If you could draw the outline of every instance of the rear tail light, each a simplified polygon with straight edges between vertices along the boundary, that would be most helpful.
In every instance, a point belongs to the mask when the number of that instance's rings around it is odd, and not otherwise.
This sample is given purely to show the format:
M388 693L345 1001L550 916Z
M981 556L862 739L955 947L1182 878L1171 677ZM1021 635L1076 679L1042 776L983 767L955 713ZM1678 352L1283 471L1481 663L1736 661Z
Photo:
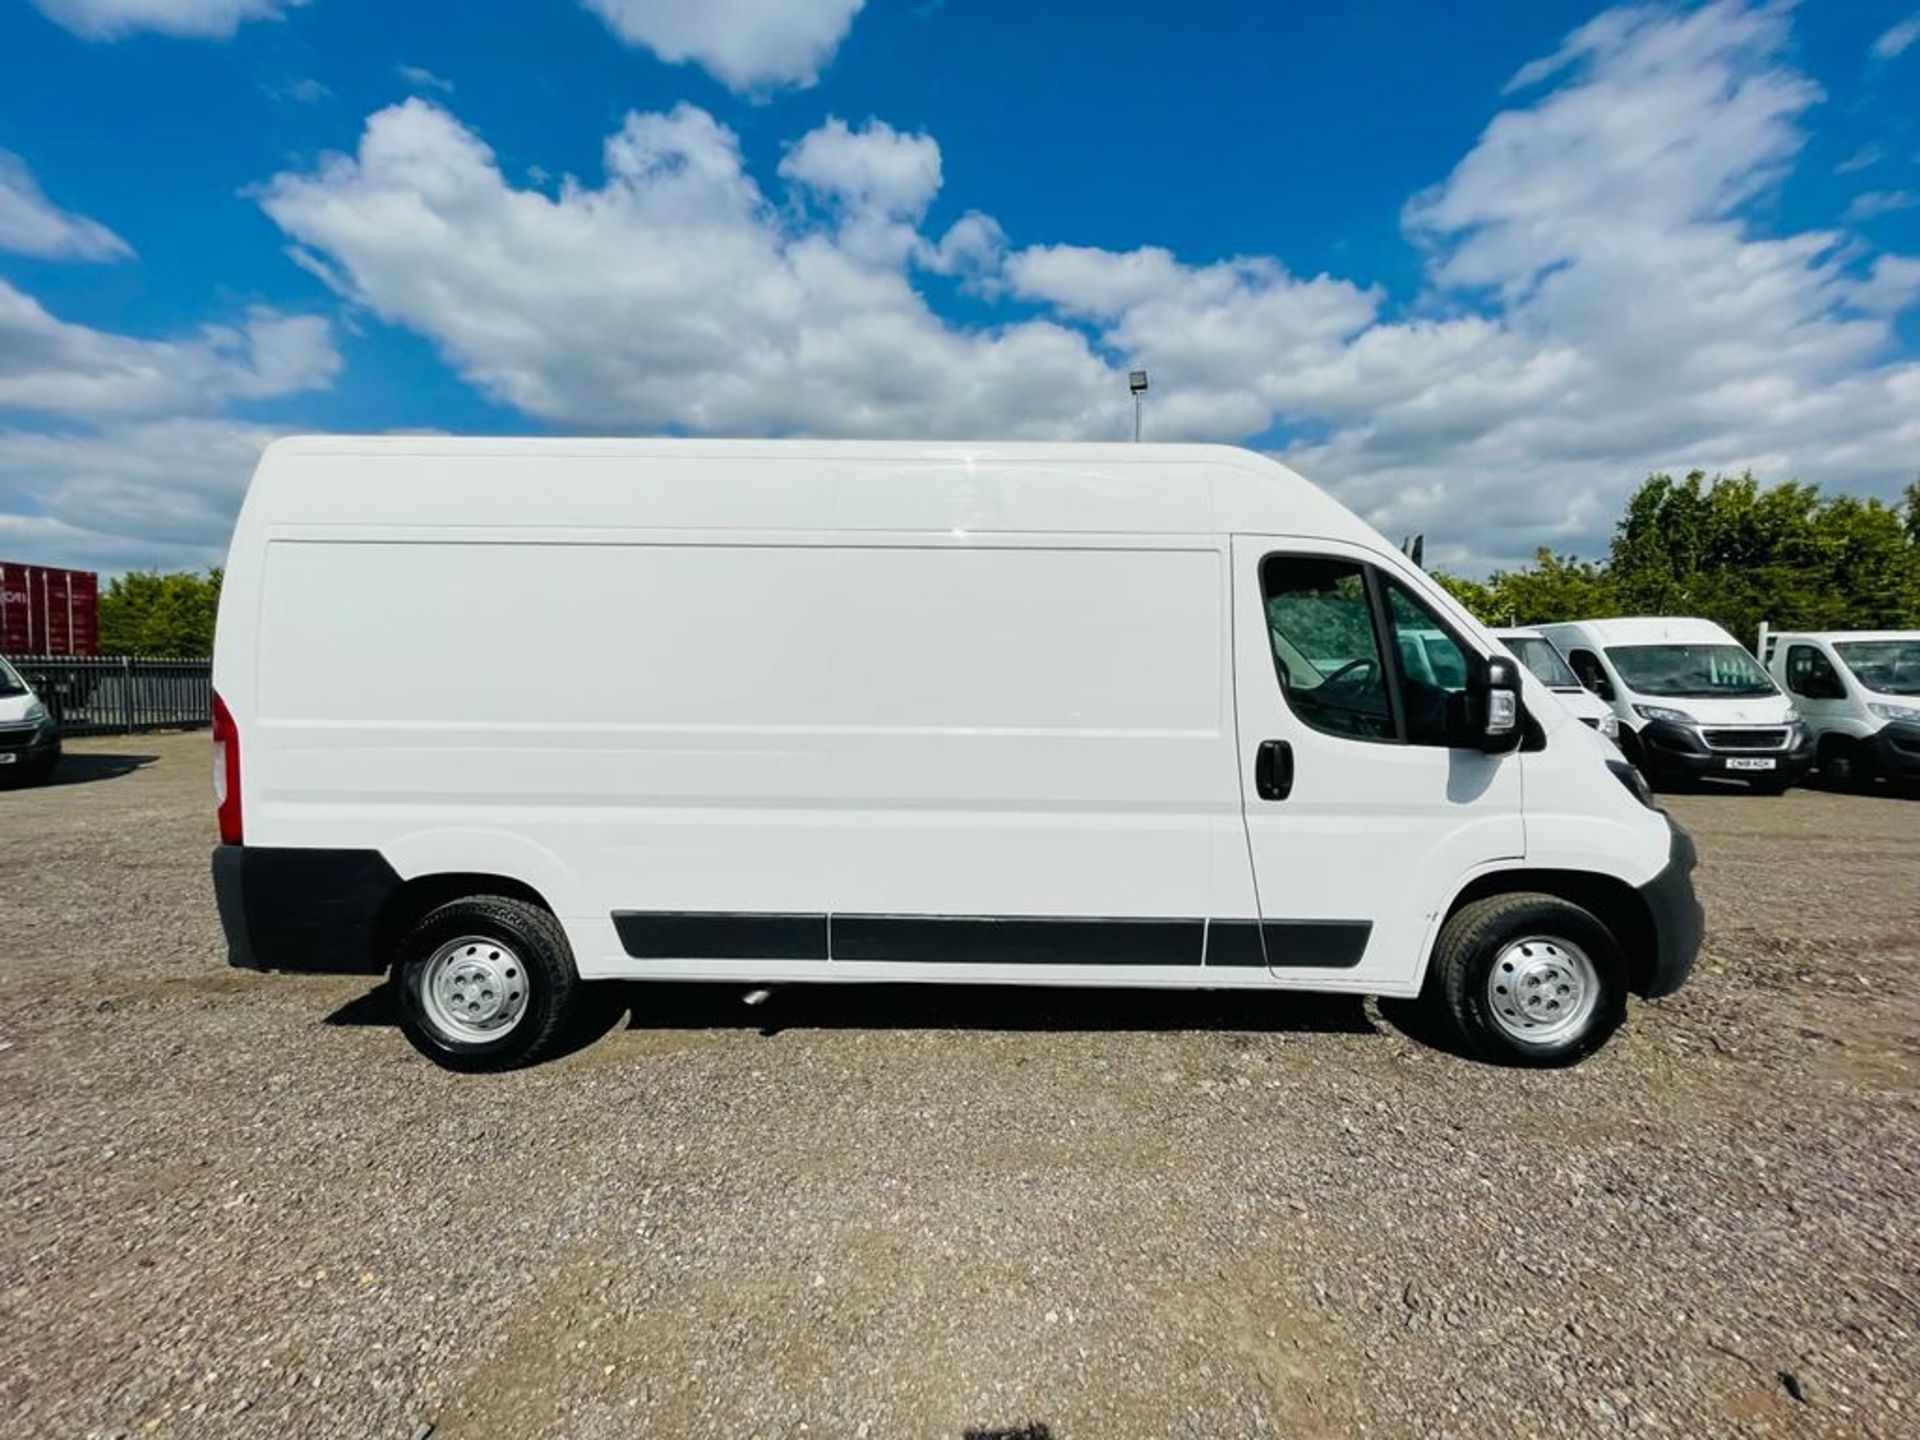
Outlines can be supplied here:
M225 844L241 844L243 839L242 828L240 745L238 732L230 712L221 697L215 692L211 706L214 755L213 775L220 840Z

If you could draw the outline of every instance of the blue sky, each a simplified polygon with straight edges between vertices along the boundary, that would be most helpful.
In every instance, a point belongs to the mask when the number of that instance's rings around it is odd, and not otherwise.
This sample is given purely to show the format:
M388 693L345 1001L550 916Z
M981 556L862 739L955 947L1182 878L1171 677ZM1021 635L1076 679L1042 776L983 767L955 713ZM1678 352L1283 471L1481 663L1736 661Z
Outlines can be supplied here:
M216 562L254 454L271 435L303 429L1111 438L1127 427L1126 368L1151 369L1150 436L1248 443L1280 454L1389 531L1427 530L1433 555L1469 571L1519 559L1541 544L1593 553L1627 489L1650 468L1742 468L1890 498L1920 471L1920 17L1912 0L1844 4L1270 3L1111 4L1001 0L409 0L6 0L0 7L0 555L113 570Z

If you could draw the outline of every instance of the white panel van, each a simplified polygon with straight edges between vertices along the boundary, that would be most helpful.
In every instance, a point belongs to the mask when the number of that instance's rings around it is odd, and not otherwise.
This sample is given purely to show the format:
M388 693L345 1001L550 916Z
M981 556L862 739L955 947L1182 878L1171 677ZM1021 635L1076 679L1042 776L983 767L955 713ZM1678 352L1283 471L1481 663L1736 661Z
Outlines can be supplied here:
M1814 738L1818 766L1823 776L1837 784L1868 783L1880 778L1909 783L1920 781L1920 631L1779 632L1763 636L1763 656L1774 679L1788 692Z
M1540 625L1539 629L1560 651L1583 683L1612 707L1620 723L1619 746L1654 785L1708 777L1740 780L1763 793L1779 793L1803 778L1813 763L1813 743L1793 707L1754 657L1720 626L1703 618L1631 617Z
M1684 982L1701 938L1691 843L1599 736L1574 720L1429 578L1333 499L1270 459L1217 447L396 438L281 440L265 452L236 525L221 602L214 669L219 825L213 877L233 963L263 969L392 972L412 1042L453 1068L503 1068L554 1053L587 986L603 980L994 982L1343 991L1429 999L1468 1049L1515 1063L1564 1064L1594 1049L1621 1020L1628 991L1660 996ZM1417 634L1423 665L1413 674L1402 645Z

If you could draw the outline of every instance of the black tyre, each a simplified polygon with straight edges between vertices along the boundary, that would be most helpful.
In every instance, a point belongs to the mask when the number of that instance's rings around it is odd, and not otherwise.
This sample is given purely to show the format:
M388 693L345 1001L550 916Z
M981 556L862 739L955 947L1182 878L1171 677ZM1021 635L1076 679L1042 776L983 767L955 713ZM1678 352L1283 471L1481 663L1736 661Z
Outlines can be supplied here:
M493 1072L533 1064L552 1055L563 1045L576 1011L581 986L564 932L554 915L526 901L498 896L474 896L446 903L429 912L399 938L392 977L398 991L404 1032L417 1050L448 1069Z
M1587 910L1545 893L1514 893L1483 898L1461 907L1442 927L1430 968L1425 999L1469 1054L1497 1062L1537 1068L1573 1064L1603 1045L1625 1017L1625 963L1613 934Z

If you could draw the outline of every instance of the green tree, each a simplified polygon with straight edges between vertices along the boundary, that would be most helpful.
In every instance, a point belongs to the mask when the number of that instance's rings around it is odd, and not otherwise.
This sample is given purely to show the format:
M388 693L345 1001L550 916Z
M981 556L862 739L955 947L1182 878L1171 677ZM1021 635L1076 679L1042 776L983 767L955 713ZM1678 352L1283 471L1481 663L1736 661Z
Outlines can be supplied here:
M1495 573L1483 581L1436 577L1482 619L1499 625L1633 614L1697 615L1714 620L1749 643L1763 620L1780 629L1920 628L1920 480L1908 486L1899 505L1846 496L1823 497L1813 485L1790 481L1763 488L1751 474L1713 477L1695 471L1680 480L1662 473L1649 476L1627 501L1604 563L1597 564L1540 550L1531 566Z
M213 568L203 575L192 573L131 572L111 580L99 604L101 647L104 653L180 657L203 657L211 654L222 571Z
M1489 582L1498 623L1528 625L1618 613L1618 600L1611 576L1605 568L1543 548L1537 551L1532 567L1494 573Z
M1484 624L1497 625L1505 623L1503 616L1498 613L1494 590L1488 583L1457 576L1441 571L1433 571L1430 577L1449 593Z
M1763 489L1751 474L1711 479L1697 472L1678 482L1665 475L1651 476L1631 498L1612 542L1609 566L1624 612L1699 615L1715 620L1744 641L1751 639L1763 619L1778 628L1866 628L1910 625L1920 621L1920 550L1901 511L1876 500L1821 496L1815 486L1788 481Z

